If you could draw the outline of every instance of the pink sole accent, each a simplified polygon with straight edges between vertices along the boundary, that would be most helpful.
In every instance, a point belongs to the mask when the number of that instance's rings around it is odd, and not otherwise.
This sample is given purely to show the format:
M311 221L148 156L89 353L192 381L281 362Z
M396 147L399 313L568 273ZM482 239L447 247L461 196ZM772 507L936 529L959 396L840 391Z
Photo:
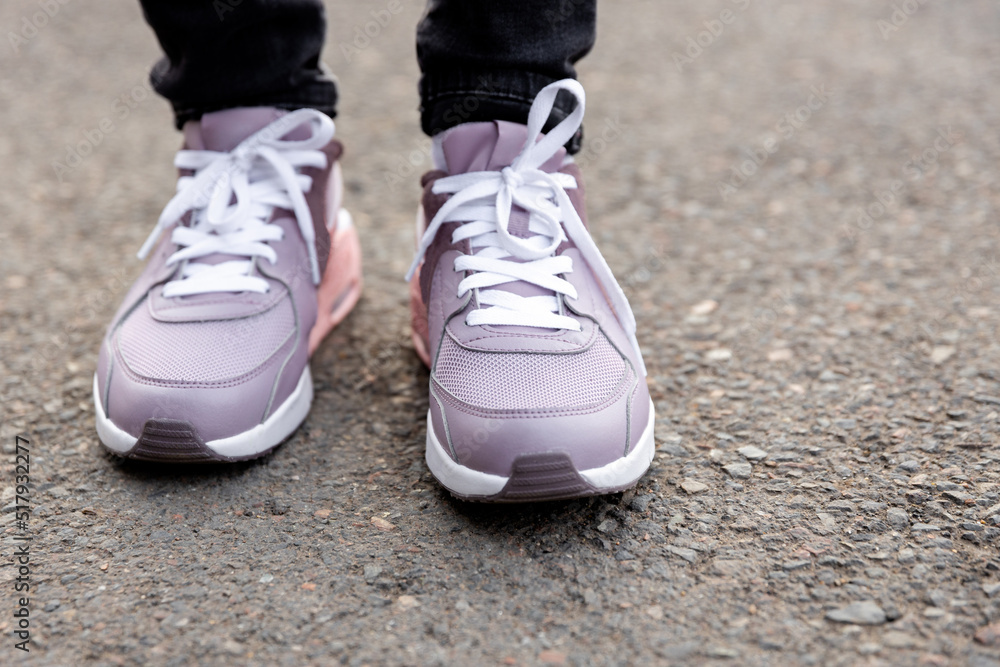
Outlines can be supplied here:
M420 284L420 273L421 265L415 273L409 285L411 316L412 338L416 352L429 369L431 365L429 351L429 330L427 314L427 309L422 299Z
M358 301L362 290L361 269L361 252L357 229L352 225L346 228L338 228L333 237L328 264L318 291L318 310L317 321L309 335L309 354L312 354L326 335L349 314Z

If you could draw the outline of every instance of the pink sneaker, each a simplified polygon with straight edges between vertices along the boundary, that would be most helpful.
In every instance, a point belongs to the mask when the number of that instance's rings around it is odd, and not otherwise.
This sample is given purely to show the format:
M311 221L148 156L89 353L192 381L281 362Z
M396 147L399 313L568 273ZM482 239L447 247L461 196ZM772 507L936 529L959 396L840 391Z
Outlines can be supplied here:
M97 430L103 445L116 454L129 458L177 462L229 461L259 457L290 436L308 414L314 392L307 359L320 341L355 306L361 291L360 247L349 214L341 208L340 143L333 140L334 123L324 114L306 108L289 113L259 106L211 113L184 127L185 145L174 162L181 172L176 195L168 204L139 255L152 257L116 314L102 343L94 385Z
M580 172L562 147L580 127L584 111L584 91L578 82L566 79L543 88L532 105L527 126L502 121L461 125L435 139L436 171L425 174L423 203L418 220L419 248L409 275L415 344L431 371L426 460L434 476L453 494L463 499L504 502L547 500L609 493L633 486L648 468L654 454L653 407L646 387L645 370L636 338L634 317L622 291L586 228ZM567 90L578 99L577 109L546 135L539 136L559 90Z

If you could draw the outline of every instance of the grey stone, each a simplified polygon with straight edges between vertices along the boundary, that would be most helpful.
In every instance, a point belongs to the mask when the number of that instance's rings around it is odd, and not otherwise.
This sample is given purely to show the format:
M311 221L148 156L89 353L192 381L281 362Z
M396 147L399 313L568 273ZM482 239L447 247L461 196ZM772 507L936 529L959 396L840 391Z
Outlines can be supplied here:
M606 533L612 533L618 529L618 522L613 519L606 519L600 523L597 528L599 532Z
M895 649L911 649L920 647L923 643L920 639L904 632L894 630L890 630L881 636L881 641L886 648Z
M827 504L824 508L828 511L838 512L851 515L855 514L857 510L855 504L846 500L838 500Z
M691 454L683 446L673 443L665 443L658 446L657 451L666 453L675 457L687 457Z
M679 547L672 545L668 545L667 550L671 553L678 556L687 562L694 563L697 559L697 552L689 548Z
M651 502L656 500L656 494L644 494L642 495L638 495L631 500L630 507L637 512L646 512Z
M803 559L801 560L789 561L782 564L782 568L787 571L792 571L801 569L811 566L811 561Z
M684 479L680 484L681 488L686 492L690 494L697 494L708 490L709 486L697 480L689 479Z
M887 620L885 612L879 605L872 601L861 601L852 603L842 608L830 611L826 615L826 619L836 622L863 625L883 625Z
M366 582L371 583L375 581L383 571L379 565L375 564L366 564L363 569L363 576Z
M943 492L942 496L958 504L963 505L970 504L975 498L971 495L962 491L952 490Z
M740 448L736 451L745 458L752 461L764 460L768 456L767 452L753 445L749 445Z
M748 463L733 463L724 466L724 470L732 477L738 479L746 479L751 477L752 471L752 466Z
M898 508L890 508L887 512L887 521L890 526L898 530L902 530L909 526L909 515L905 510Z
M925 523L920 522L914 523L911 527L911 531L916 532L928 532L939 531L940 529L938 526Z

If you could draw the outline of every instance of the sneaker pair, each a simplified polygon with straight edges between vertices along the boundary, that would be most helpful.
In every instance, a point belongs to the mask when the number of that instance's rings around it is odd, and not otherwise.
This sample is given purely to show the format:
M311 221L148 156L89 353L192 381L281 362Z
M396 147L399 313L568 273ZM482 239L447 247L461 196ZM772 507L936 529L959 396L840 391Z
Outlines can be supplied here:
M567 498L612 492L633 486L648 467L654 453L653 414L630 306L587 230L580 173L563 146L578 131L584 112L584 92L578 82L566 79L543 88L532 105L527 126L501 121L460 125L434 138L435 170L423 176L423 198L417 221L419 245L409 276L415 348L431 370L426 459L432 474L453 494L463 499L506 502ZM102 343L94 385L97 430L104 447L123 457L167 462L232 461L260 457L289 437L309 413L313 390L308 358L323 338L355 306L361 291L360 246L350 215L342 207L341 150L331 119L317 111L246 108L211 113L184 128L185 145L174 161L180 172L177 190L139 254L151 260L124 299ZM576 110L545 135L540 133L561 89L577 97Z

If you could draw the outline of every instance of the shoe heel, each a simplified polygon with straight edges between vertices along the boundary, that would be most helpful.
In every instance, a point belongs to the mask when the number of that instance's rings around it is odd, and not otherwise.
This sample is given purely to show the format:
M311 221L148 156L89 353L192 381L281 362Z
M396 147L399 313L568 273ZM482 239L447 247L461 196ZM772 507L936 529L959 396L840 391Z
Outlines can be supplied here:
M423 265L421 264L414 273L409 286L412 339L416 353L428 368L432 367L429 352L429 328L426 305L423 300L420 284L420 276ZM426 225L422 206L418 206L415 222L416 230L416 237L418 242L424 232Z
M416 353L429 369L431 365L429 353L429 330L426 307L423 301L420 284L420 268L418 268L409 284L410 299L412 338Z
M317 321L309 335L309 354L311 355L326 335L346 317L358 302L362 290L361 267L361 252L358 234L348 210L340 209L336 229L333 235L328 263L318 291L318 308Z

